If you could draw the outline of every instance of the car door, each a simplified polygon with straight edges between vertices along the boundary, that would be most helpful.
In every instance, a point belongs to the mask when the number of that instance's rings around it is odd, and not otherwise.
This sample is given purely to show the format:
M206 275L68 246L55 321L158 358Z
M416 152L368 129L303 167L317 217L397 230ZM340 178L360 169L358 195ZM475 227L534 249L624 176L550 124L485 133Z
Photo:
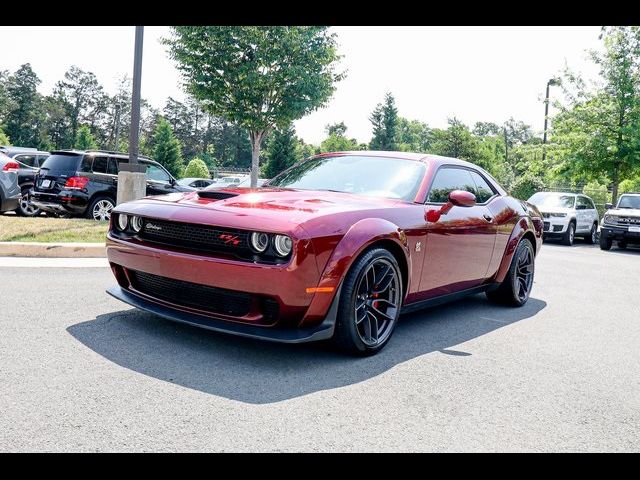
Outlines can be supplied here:
M147 195L163 195L175 191L171 184L171 177L168 172L158 165L155 165L151 163L143 162L146 167L147 189Z
M492 214L487 206L497 193L492 188L488 182L484 180L482 190L478 188L472 174L480 176L477 172L464 167L445 165L438 168L428 192L425 207L425 220L429 211L438 211L448 200L448 194L454 190L460 190L472 192L480 202L471 207L454 206L435 221L427 221L425 255L423 264L420 290L425 293L425 298L453 293L480 285L485 279L493 252L497 230Z
M35 154L21 154L15 156L14 160L18 162L20 166L18 173L18 182L21 187L30 188L32 187L38 165Z
M584 197L587 207L585 213L587 220L587 227L590 231L591 227L594 223L598 223L599 219L597 210L594 203L590 197Z
M591 227L590 218L591 220L590 206L586 198L582 196L577 196L576 201L576 233L584 233L590 231Z

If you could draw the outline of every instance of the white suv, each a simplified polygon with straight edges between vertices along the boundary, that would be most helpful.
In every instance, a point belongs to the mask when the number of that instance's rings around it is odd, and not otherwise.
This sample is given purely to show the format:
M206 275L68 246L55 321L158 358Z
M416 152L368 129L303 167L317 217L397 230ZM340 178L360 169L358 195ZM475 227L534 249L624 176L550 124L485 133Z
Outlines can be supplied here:
M628 243L640 244L640 193L630 193L621 195L615 208L610 204L606 205L607 210L603 218L603 222L600 237L600 248L604 250L610 250L613 240L617 241L618 248L622 249L626 248Z
M528 202L538 207L544 218L543 238L560 238L565 245L573 245L576 236L583 237L587 243L592 244L596 242L598 227L598 213L591 198L585 195L579 194L555 192L537 192L529 198Z

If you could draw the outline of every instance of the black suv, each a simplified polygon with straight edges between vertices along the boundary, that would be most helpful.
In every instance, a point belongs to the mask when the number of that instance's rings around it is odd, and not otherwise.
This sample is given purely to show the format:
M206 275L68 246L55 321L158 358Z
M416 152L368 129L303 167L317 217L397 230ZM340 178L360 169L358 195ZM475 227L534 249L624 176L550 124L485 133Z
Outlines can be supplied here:
M130 157L125 153L96 150L89 151L61 150L53 151L41 167L36 177L31 199L32 204L44 211L64 215L82 216L96 220L108 220L112 209L116 206L118 172L120 162L128 163ZM176 192L194 191L194 188L178 185L176 179L160 164L146 157L140 156L139 163L146 166L147 188L146 195L158 195Z
M25 216L34 216L39 215L41 211L30 203L29 191L33 188L35 175L38 169L49 155L49 152L44 151L40 151L34 148L23 147L1 146L0 151L17 162L19 163L18 176L18 183L21 189L22 197L18 208L15 210L18 215Z

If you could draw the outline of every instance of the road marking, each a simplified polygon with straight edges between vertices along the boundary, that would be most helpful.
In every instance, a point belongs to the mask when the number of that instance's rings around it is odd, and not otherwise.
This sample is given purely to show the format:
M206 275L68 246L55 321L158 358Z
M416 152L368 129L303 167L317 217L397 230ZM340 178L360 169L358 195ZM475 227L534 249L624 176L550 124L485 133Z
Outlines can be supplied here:
M106 258L47 258L25 257L0 257L0 267L14 267L37 268L85 268L108 267L109 265Z

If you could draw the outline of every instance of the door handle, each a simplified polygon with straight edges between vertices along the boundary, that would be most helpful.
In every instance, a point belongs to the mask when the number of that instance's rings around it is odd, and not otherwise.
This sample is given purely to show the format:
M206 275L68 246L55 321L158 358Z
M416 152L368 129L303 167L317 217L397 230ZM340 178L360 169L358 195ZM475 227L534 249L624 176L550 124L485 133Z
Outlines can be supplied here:
M482 215L487 222L491 222L493 219L494 218L490 215L486 213Z

